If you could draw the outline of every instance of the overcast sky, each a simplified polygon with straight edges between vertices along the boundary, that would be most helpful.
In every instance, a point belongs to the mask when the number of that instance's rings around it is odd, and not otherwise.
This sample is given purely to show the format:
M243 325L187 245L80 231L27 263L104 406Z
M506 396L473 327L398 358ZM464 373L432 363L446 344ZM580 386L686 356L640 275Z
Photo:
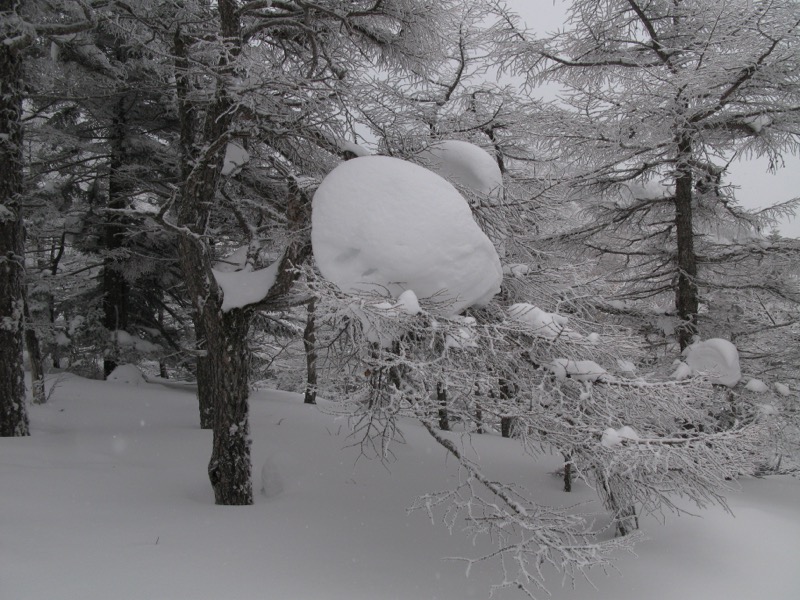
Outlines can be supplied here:
M740 162L732 167L729 181L740 188L737 192L737 198L744 207L751 209L760 209L800 196L800 157L787 155L785 159L785 167L772 174L768 172L768 164L766 159ZM570 2L559 0L506 0L506 4L520 15L529 28L541 34L552 31L563 25L565 8ZM782 221L779 229L782 234L789 237L800 238L800 218Z

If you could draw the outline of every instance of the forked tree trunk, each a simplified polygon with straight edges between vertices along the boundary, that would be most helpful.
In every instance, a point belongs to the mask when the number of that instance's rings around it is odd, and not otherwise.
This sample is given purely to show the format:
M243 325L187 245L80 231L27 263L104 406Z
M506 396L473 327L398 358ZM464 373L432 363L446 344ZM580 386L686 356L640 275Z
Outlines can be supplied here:
M253 501L251 474L248 405L248 356L247 337L252 311L245 309L222 310L223 293L214 279L206 229L211 207L215 202L229 129L234 115L234 103L227 93L225 77L231 70L229 58L237 55L240 46L237 6L233 0L221 0L217 3L221 33L227 44L227 51L220 54L220 75L213 103L207 107L202 132L195 132L193 108L189 99L189 63L185 39L178 30L175 37L176 77L181 130L183 184L176 205L179 224L182 228L179 250L180 265L194 309L194 320L198 342L203 345L197 366L198 394L201 405L201 417L210 404L213 415L213 448L208 470L217 505L250 505Z
M208 468L209 476L217 505L250 505L253 501L251 471L248 407L249 388L248 383L249 356L247 341L251 312L245 309L233 309L227 312L222 311L222 293L214 281L205 247L202 240L185 235L180 241L180 261L190 296L195 300L195 322L204 335L204 355L197 363L198 390L212 405L213 448Z
M22 106L22 72L21 57L10 41L0 34L0 437L29 436L29 425L25 401L25 389L23 355L24 319L24 236L21 195L23 187L21 110ZM0 14L11 14L17 2L10 0L0 0Z

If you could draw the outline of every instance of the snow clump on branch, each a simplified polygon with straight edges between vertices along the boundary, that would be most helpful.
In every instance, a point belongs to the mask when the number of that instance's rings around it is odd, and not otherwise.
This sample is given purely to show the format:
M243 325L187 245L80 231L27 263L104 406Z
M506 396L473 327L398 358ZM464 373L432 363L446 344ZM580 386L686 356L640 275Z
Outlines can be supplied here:
M685 362L695 373L702 372L707 374L711 383L733 387L741 380L741 373L737 347L729 341L719 338L714 338L703 341L696 342L685 349Z
M503 184L502 174L496 161L490 154L478 146L471 143L459 140L443 140L430 145L416 157L419 163L436 173L456 186L465 188L490 200L496 200L501 196Z
M312 245L317 265L322 275L347 293L372 293L398 299L405 290L413 290L418 298L434 298L438 311L445 316L452 316L471 306L487 304L500 290L502 271L498 255L491 242L474 221L467 202L450 183L435 173L409 162L385 156L364 156L342 163L325 178L315 194L312 205Z

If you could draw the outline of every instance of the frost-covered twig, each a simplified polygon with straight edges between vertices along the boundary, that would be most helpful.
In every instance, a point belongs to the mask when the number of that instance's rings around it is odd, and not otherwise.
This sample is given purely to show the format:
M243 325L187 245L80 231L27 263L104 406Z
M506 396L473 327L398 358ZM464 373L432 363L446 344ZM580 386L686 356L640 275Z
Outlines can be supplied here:
M493 592L506 588L517 588L533 599L538 592L549 594L545 584L546 570L549 566L562 575L563 580L573 581L580 576L588 578L589 571L595 568L607 569L613 566L614 553L620 550L631 550L636 536L602 541L598 531L593 531L586 516L574 513L565 508L542 506L533 501L523 489L492 480L483 473L478 465L467 458L454 441L438 430L430 422L422 421L423 425L433 438L459 461L462 476L458 487L453 490L425 495L419 498L411 510L425 510L433 523L438 510L444 513L442 519L451 532L462 518L465 530L474 538L489 537L495 549L478 558L458 558L467 563L467 575L473 565L480 562L498 561L503 574L502 582L491 587Z

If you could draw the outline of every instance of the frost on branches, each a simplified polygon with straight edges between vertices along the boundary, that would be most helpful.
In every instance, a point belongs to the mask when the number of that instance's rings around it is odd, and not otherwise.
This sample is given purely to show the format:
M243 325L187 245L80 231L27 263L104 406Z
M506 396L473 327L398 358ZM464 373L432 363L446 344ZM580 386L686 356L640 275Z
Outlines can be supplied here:
M488 535L497 546L492 554L465 561L498 560L504 577L497 587L520 587L532 594L545 588L543 565L551 565L569 577L585 574L593 567L610 564L612 551L631 545L639 514L669 510L680 513L679 498L699 504L723 503L731 478L751 471L765 427L755 419L719 419L731 406L706 378L695 376L678 381L663 377L631 377L645 353L631 333L621 327L593 322L584 314L563 314L556 310L556 295L543 294L541 284L528 270L518 269L511 286L496 296L501 271L496 252L471 220L467 206L451 186L432 173L398 160L369 157L352 160L335 169L315 195L312 238L320 270L326 278L314 282L319 335L328 384L348 399L342 408L352 420L354 441L366 455L389 461L404 418L416 420L460 463L462 477L455 488L425 495L414 506L451 527L465 520L472 535ZM470 447L470 434L498 434L511 438L533 456L543 452L563 454L570 473L594 487L612 516L608 522L562 508L539 505L534 492L489 475ZM620 535L609 540L607 530Z

